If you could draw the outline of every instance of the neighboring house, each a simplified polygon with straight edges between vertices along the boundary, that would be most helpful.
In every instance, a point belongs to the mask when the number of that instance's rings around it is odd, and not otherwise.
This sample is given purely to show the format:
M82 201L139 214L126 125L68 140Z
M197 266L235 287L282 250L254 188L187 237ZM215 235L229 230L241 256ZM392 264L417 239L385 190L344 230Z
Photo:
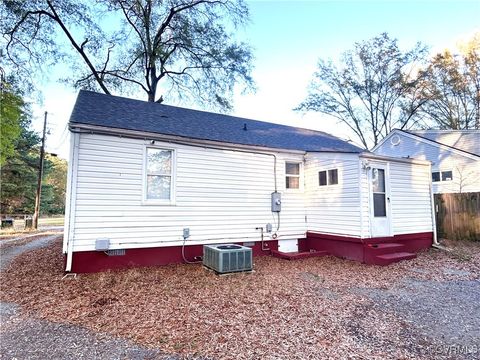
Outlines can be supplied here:
M480 191L480 130L427 130L407 131L395 129L374 148L373 152L380 155L427 160L432 161L432 180L434 193L447 193L476 192Z
M64 250L66 256L66 271L85 272L129 266L165 264L199 259L204 244L237 243L252 247L254 255L270 255L289 257L329 254L365 262L385 265L391 262L414 257L413 252L431 246L434 239L430 182L431 164L426 161L393 158L375 155L323 132L292 127L94 93L81 90L71 116L69 127L72 134L68 179Z

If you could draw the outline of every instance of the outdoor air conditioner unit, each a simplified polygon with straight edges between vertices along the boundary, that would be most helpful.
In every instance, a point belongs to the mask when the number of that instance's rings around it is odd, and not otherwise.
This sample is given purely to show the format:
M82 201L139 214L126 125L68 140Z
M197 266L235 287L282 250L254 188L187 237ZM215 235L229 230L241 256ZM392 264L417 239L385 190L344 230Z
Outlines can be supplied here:
M220 245L203 245L203 265L221 274L226 273L246 271L251 271L253 267L252 256L252 248L234 244L222 244Z

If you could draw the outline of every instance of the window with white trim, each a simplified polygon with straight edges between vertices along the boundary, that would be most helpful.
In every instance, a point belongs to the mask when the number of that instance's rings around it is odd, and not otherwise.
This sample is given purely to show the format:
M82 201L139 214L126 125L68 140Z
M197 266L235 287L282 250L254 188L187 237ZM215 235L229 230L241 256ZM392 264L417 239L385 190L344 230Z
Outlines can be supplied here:
M300 189L300 171L301 163L287 162L285 163L286 183L286 189Z
M441 171L432 172L432 182L449 181L453 180L453 173L450 169L449 171Z
M319 176L319 186L336 185L339 183L338 174L338 169L329 169L331 170L326 170L318 172Z
M173 199L173 183L174 151L169 149L154 148L148 147L146 149L145 194L145 200L170 203Z

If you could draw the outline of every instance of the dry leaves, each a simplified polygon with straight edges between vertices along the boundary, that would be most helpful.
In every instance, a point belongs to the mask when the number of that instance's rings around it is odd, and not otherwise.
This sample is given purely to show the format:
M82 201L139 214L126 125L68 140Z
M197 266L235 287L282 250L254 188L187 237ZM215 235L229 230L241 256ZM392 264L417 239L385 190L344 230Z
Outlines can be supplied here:
M444 282L463 273L462 279L478 278L480 273L480 244L464 245L471 258L465 261L435 250L419 254L416 259L384 267L370 266L331 257L315 258L297 261L285 261L270 257L255 258L255 273L220 277L198 265L175 265L81 275L74 279L63 280L61 245L58 241L54 246L29 252L18 257L8 272L2 275L2 301L19 303L28 314L54 321L80 325L90 329L131 339L143 345L161 349L166 352L226 359L304 359L335 358L372 359L429 357L421 352L432 343L433 339L420 339L409 324L394 314L373 308L369 297L351 289L366 288L388 289L404 278L428 279ZM441 269L455 270L445 272Z

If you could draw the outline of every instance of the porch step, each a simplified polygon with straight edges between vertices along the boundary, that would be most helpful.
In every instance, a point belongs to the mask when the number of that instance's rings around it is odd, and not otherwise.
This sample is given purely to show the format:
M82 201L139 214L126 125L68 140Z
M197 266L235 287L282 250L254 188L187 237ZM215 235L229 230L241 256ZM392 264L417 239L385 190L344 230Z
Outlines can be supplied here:
M378 244L369 244L367 245L367 249L368 251L376 256L386 254L398 252L404 247L404 245L399 243L380 243Z
M394 252L396 253L391 253L387 254L379 255L375 257L374 262L375 264L383 266L388 265L392 263L397 262L404 260L408 260L412 259L416 257L416 254L407 252Z
M314 257L329 255L329 253L325 251L319 251L297 252L287 252L289 253L279 251L277 250L271 250L273 256L279 258L290 260L295 260Z

